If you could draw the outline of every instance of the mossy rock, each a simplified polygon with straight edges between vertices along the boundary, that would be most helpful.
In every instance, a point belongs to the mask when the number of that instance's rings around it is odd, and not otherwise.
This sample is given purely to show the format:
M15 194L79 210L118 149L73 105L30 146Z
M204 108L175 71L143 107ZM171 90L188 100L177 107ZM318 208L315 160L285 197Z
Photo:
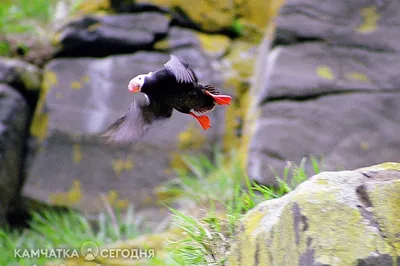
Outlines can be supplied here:
M224 35L220 34L213 35L211 34L206 34L198 32L197 34L196 34L200 42L200 44L202 48L205 52L208 55L214 58L219 58L224 55L225 55L229 48L231 44L231 42L230 38Z
M101 11L110 10L112 6L110 0L84 0L86 1L82 1L76 6L77 11L83 14L88 14Z
M368 168L364 168L353 171L325 172L315 176L303 183L293 192L281 198L264 202L246 214L243 220L230 256L231 265L333 265L337 266L358 265L397 265L400 254L400 163L387 163Z
M138 3L150 3L154 4L158 6L164 6L164 7L180 9L203 30L212 32L216 32L221 30L230 28L234 20L236 14L235 10L235 6L233 1L209 1L187 0L139 0Z

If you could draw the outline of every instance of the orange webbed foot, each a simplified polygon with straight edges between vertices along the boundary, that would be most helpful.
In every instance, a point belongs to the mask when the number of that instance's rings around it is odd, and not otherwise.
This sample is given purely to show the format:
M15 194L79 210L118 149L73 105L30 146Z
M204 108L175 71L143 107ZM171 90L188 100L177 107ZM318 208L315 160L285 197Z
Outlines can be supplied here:
M231 96L225 95L215 95L209 92L210 91L205 91L205 93L211 96L218 105L229 105L231 101Z
M211 122L209 117L205 115L198 116L195 114L191 112L190 111L189 115L193 116L199 123L204 130L206 130L210 128L211 126Z

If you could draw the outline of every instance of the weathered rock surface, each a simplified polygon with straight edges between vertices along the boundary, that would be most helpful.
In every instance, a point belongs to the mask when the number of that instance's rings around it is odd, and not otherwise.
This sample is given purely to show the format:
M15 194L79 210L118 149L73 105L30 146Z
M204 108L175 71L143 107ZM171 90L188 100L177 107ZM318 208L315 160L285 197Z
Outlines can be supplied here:
M29 114L28 107L24 99L19 93L9 86L4 84L0 84L0 224L3 224L6 220L6 216L10 208L10 204L13 204L19 194L22 183L22 170L24 155L25 140L27 129L27 123Z
M289 159L299 163L302 158L310 155L319 156L323 155L323 163L328 170L347 169L354 166L364 166L369 162L382 162L400 158L400 140L398 136L400 129L400 93L396 92L366 93L358 93L330 95L304 101L283 100L265 104L261 109L260 117L255 124L255 131L250 144L248 168L250 175L261 182L265 182L266 173L270 172L270 168L279 169L277 173L282 173L281 169L285 166L285 160Z
M61 30L56 37L55 42L60 44L60 48L56 56L105 56L114 54L131 53L141 49L150 49L156 41L167 34L169 28L170 18L165 14L153 12L145 12L136 14L122 14L114 15L85 17L70 23Z
M14 59L0 57L0 83L4 83L17 86L20 86L25 89L32 90L39 90L41 83L41 73L40 69L33 65L26 62Z
M365 91L371 92L386 91L399 91L400 79L397 70L400 60L400 53L371 51L364 49L359 49L352 47L329 45L330 44L308 42L308 43L285 46L275 48L268 57L269 63L268 79L264 84L264 89L260 95L260 100L263 101L274 99L291 98L306 98L331 93Z
M362 0L342 2L339 4L335 2L327 0L320 2L316 2L312 0L287 0L280 11L280 14L276 21L277 25L277 42L282 43L292 43L298 40L317 40L337 45L345 45L368 48L368 49L382 51L400 51L400 39L398 26L400 23L400 4L397 0L377 1L366 1Z
M400 163L385 163L380 165L360 169L353 171L325 172L315 176L298 186L295 190L282 198L263 202L247 213L242 222L234 245L230 253L230 265L275 265L279 266L290 265L308 266L315 265L337 266L360 265L376 265L387 266L398 265L400 256Z
M395 23L399 10L397 1L385 1L375 2L355 1L339 4L327 1L320 3L309 1L289 1L284 4L277 20L276 38L263 41L259 56L263 62L257 66L251 93L251 107L247 116L245 136L248 140L243 142L248 151L248 172L251 177L263 183L275 183L274 176L269 166L279 173L283 171L287 160L299 163L303 157L315 156L322 159L327 170L356 168L388 161L396 161L400 156L400 138L396 137L400 124L400 96L398 71L400 59L398 37L400 31L389 23Z
M151 190L161 182L167 180L170 175L167 171L174 162L173 155L185 148L207 150L218 140L224 127L223 118L218 110L210 114L213 127L205 132L191 117L175 112L171 119L153 127L143 140L129 147L113 147L102 142L93 135L101 132L127 110L134 96L127 91L127 84L133 76L160 68L169 59L169 55L153 52L139 52L132 55L113 56L102 59L60 59L51 61L45 68L43 90L31 129L32 134L38 139L43 141L30 170L24 194L33 198L58 204L69 205L92 211L100 210L104 204L98 198L100 193L117 195L116 205L122 205L130 200L138 207L148 203L153 203L155 199ZM208 61L199 50L192 48L183 48L174 51L175 54L186 59L193 67L201 82L214 83L218 73L213 73Z

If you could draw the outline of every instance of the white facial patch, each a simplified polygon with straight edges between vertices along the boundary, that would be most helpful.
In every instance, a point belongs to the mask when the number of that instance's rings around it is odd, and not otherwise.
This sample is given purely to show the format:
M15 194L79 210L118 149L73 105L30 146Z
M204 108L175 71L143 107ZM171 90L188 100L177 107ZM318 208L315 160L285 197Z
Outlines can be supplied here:
M144 74L140 74L142 75L139 75L132 79L133 83L134 81L135 83L140 85L140 87L142 87L144 83L145 77L148 75Z

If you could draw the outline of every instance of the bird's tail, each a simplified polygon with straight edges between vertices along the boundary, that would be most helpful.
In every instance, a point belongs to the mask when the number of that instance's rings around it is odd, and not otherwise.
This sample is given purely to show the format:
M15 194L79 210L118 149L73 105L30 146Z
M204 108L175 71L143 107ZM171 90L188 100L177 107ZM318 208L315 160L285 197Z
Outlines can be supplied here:
M222 95L215 87L210 85L205 85L207 86L204 86L205 93L211 96L218 105L229 105L231 101L231 96L227 95Z

